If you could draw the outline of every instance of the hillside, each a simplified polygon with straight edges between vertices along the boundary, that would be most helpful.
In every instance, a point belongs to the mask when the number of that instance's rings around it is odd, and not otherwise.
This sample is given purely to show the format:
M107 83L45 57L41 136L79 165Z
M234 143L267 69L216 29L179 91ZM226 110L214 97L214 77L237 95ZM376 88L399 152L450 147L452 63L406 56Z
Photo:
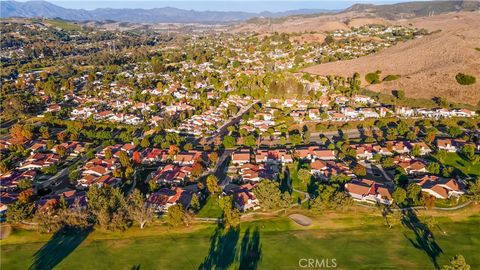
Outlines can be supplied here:
M320 14L296 15L279 18L256 18L237 24L231 28L233 32L255 32L263 34L274 32L283 32L287 33L298 32L308 32L312 31L319 32L331 31L339 29L345 29L348 27L357 27L368 24L389 24L390 21L442 14L451 12L472 11L480 11L480 1L420 1L418 2L407 2L395 4L376 5L370 4L356 4L340 12L333 14Z
M398 74L402 77L394 81L386 82L375 85L369 85L367 89L389 93L394 89L403 89L408 97L419 98L431 98L437 96L444 97L451 101L476 105L480 99L480 83L464 86L457 83L454 76L460 72L470 74L480 78L480 53L475 48L480 46L480 23L479 14L475 12L463 12L465 13L446 14L435 16L396 21L398 23L420 28L424 28L430 31L441 30L441 31L421 38L402 43L381 51L377 54L346 61L328 63L306 68L305 72L322 75L335 74L345 76L350 76L355 72L359 72L362 77L362 82L365 86L364 74L378 70L382 71L382 77L391 74Z

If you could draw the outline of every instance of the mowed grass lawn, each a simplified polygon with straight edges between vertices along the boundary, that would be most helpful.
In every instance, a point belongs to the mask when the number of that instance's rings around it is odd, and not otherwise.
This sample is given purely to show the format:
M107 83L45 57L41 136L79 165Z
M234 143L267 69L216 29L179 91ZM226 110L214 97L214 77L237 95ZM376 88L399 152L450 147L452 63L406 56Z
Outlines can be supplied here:
M446 153L446 157L444 158L443 162L439 161L439 159L436 155L435 157L437 161L445 165L451 166L457 169L467 176L480 176L480 163L474 163L461 157L458 153Z
M206 218L221 218L223 212L218 203L218 198L214 196L209 196L202 207L197 215L197 217Z
M73 269L198 269L202 264L204 269L223 268L238 269L242 263L248 262L259 269L300 269L298 262L301 258L326 259L335 259L339 269L433 269L432 255L440 266L448 262L448 259L456 254L463 254L473 269L480 269L480 259L478 252L480 245L480 231L478 227L480 220L480 207L476 206L463 210L446 213L435 212L440 228L433 231L436 243L439 247L438 256L433 256L430 247L421 246L412 231L399 224L390 229L383 225L383 220L376 211L359 209L346 213L339 214L333 213L313 217L314 223L309 227L302 227L294 223L284 216L242 222L239 230L219 231L216 225L203 223L184 228L173 230L159 224L151 226L143 230L133 228L123 232L109 233L96 231L75 241L76 236L40 235L36 232L21 230L16 230L5 240L1 241L1 269L26 269L35 264L38 268Z

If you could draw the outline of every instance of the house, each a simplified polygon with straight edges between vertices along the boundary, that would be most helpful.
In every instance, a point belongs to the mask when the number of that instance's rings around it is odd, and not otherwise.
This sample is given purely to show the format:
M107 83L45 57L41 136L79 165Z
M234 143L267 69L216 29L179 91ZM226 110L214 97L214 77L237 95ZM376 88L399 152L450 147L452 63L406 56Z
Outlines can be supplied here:
M120 150L125 152L129 155L133 155L132 154L136 147L133 143L128 143L121 146Z
M374 99L370 97L362 95L354 95L352 99L353 99L354 102L359 103L365 104L369 104L374 102Z
M414 147L418 147L418 148L420 151L420 156L423 156L431 153L432 151L432 149L424 142L407 142L406 145L409 149L411 151L412 151Z
M47 144L44 142L35 142L34 144L29 147L29 150L33 153L39 152L47 150Z
M34 153L25 159L25 161L21 162L19 167L17 168L20 170L24 170L39 169L51 166L58 163L60 159L59 155L54 154L50 154Z
M189 165L193 165L196 161L205 160L207 159L205 158L204 157L204 153L200 151L190 150L191 151L178 153L175 157L173 161L173 163L178 164L184 166Z
M320 160L315 160L310 164L311 172L312 175L316 175L320 173L328 168L326 164Z
M257 164L247 163L243 165L242 166L238 173L241 178L242 181L247 182L257 182L259 181L266 176L265 168L263 164Z
M460 182L453 178L449 179L435 176L431 175L427 175L422 178L418 180L417 184L422 187L422 191L430 194L438 199L448 199L452 197L459 197L465 193L462 187L463 186Z
M284 149L277 149L275 150L257 150L255 157L256 162L259 163L283 163L281 164L289 163L293 162L292 156Z
M184 183L188 178L191 174L191 167L187 166L180 166L172 164L169 164L164 167L160 167L157 171L152 173L151 176L152 181L155 181L160 184L178 185Z
M355 150L357 159L362 159L369 160L373 158L373 146L370 144L361 144L357 145L351 145L351 147Z
M336 159L335 154L333 150L323 149L322 149L318 146L310 146L308 147L299 147L294 150L295 156L301 159L313 160L317 159L324 160L334 160Z
M427 173L426 164L418 160L412 159L413 160L405 161L398 163L398 166L404 169L407 174L411 175L415 175Z
M252 190L255 186L250 184L245 184L240 186L232 185L232 187L226 189L225 194L228 195L232 195L233 197L234 206L239 210L243 212L250 210L256 210L260 208L260 202L256 197Z
M438 139L436 140L437 148L440 150L444 150L448 152L455 152L458 150L452 139Z
M390 149L395 152L400 154L409 153L410 151L410 149L402 142L394 141L390 141L388 142L387 143L387 148Z
M236 165L242 165L250 162L251 156L250 149L238 149L232 153L232 163Z
M356 180L345 184L346 191L354 200L363 202L372 203L379 203L387 205L391 205L393 202L392 194L387 188L380 184L372 180L364 179L359 181Z
M152 208L157 212L163 212L163 213L167 212L170 207L177 204L181 204L184 208L188 208L194 193L179 187L176 187L171 189L165 188L161 189L158 191L148 195L147 201L147 205Z
M145 150L142 154L143 157L142 162L144 164L150 164L158 162L165 162L169 159L169 155L168 150L164 149L152 148L150 148Z

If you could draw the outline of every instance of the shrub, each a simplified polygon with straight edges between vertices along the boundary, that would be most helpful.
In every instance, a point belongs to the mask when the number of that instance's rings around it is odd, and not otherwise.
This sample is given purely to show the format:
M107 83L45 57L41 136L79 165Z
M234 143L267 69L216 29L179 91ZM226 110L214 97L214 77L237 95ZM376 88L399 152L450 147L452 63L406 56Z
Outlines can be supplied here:
M382 81L391 81L396 80L401 77L399 76L401 75L388 75L382 79L384 80Z
M474 76L461 73L458 73L455 77L458 83L462 85L470 85L475 83L476 82L476 78Z
M380 83L380 81L379 74L377 73L368 73L367 75L366 73L365 79L368 83L372 84L376 84Z

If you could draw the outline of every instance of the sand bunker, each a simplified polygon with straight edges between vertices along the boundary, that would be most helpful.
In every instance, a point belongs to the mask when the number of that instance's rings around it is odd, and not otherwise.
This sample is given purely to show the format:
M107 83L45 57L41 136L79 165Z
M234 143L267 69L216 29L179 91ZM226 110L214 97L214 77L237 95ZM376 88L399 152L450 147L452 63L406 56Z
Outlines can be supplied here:
M303 215L299 214L293 214L288 217L298 224L302 226L310 226L312 224L312 220L309 218Z

